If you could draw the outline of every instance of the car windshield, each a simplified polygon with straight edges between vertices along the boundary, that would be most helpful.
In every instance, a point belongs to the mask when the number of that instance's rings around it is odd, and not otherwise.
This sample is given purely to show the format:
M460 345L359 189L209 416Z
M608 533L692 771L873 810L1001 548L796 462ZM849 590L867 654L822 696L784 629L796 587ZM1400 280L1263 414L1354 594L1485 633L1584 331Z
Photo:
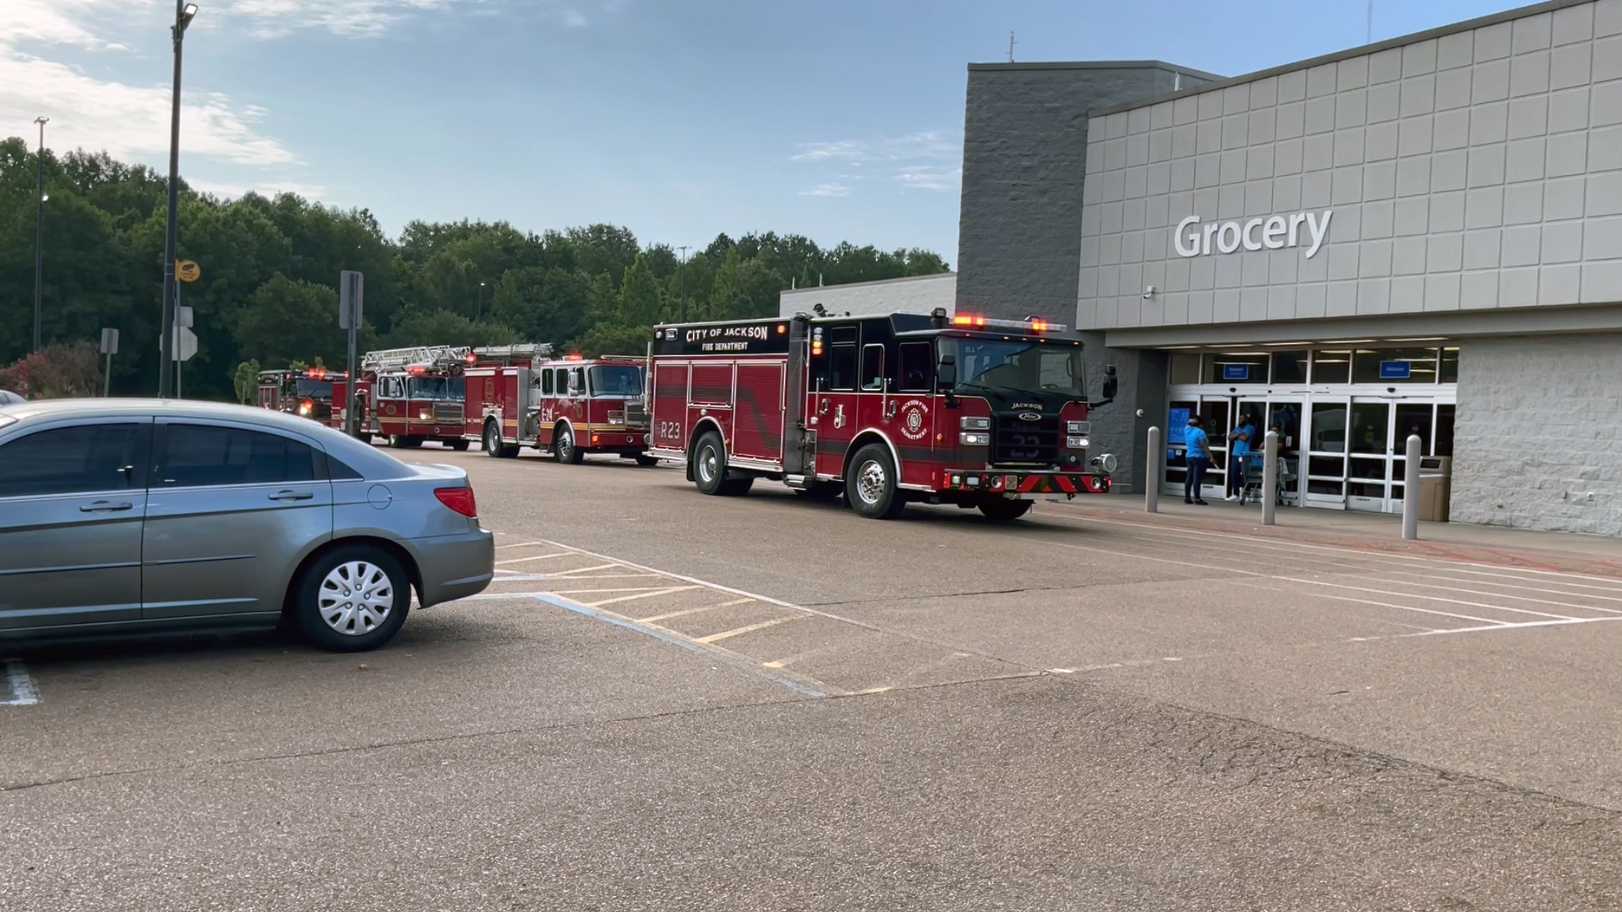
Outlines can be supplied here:
M952 353L956 356L959 391L976 389L1015 392L1044 391L1063 394L1076 399L1085 399L1085 374L1082 348L1071 344L1049 344L1036 341L960 338L941 340L942 354Z
M461 377L410 377L408 389L410 399L443 399L460 400L464 398L465 384Z
M296 392L298 396L312 398L331 398L333 394L333 385L331 381L313 379L301 377L296 381Z
M595 366L588 369L590 388L593 395L604 396L639 396L642 391L642 370L636 367L624 366Z

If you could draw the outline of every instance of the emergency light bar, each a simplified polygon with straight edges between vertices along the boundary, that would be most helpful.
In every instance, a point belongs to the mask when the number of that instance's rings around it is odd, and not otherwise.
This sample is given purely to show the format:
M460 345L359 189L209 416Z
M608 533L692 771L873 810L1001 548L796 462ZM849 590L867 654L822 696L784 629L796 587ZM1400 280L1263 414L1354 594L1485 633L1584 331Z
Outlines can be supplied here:
M1045 332L1063 332L1068 328L1064 325L1040 319L1018 320L996 319L975 315L960 314L952 317L951 324L956 327L973 328L996 328L1019 329L1040 333Z

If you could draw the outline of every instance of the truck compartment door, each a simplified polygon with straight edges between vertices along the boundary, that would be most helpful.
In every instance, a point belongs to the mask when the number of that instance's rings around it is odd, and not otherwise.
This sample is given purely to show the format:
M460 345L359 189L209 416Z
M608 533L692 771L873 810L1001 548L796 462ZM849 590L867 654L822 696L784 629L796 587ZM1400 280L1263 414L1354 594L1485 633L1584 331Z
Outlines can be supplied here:
M652 386L651 419L654 447L684 451L688 443L687 420L689 364L665 364L655 362Z
M781 461L783 454L785 361L773 361L762 363L739 362L737 369L737 384L734 417L733 453L737 456L775 461Z

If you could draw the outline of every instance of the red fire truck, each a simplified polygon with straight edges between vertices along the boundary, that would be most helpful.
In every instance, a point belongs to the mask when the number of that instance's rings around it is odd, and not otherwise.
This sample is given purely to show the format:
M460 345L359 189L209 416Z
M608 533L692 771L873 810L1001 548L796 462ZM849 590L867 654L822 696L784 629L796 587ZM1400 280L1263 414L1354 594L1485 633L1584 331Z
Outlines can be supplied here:
M340 372L329 372L322 368L286 369L261 371L258 375L258 404L264 408L302 416L324 423L330 423L334 412L335 383L347 383L347 374Z
M493 457L510 458L517 456L522 445L534 443L538 419L538 364L550 356L552 348L549 344L528 343L474 348L463 372L465 382L464 439L480 442L485 453Z
M370 430L389 439L391 445L398 448L415 448L430 439L458 450L466 450L471 442L464 437L464 371L471 348L439 345L411 347L367 352L362 360L362 373L371 381Z
M965 315L950 318L940 308L928 316L901 313L885 317L812 317L656 326L651 361L652 455L686 461L688 477L706 494L744 494L758 477L776 479L809 494L836 495L841 489L852 508L868 518L894 517L910 500L979 509L992 520L1010 520L1027 513L1036 494L1108 493L1116 459L1110 454L1091 455L1089 409L1110 402L1115 392L1114 368L1106 368L1102 402L1088 403L1081 341L1057 336L1065 328L1039 319L1008 321Z
M562 463L578 464L586 453L613 453L647 467L656 464L659 459L644 452L648 444L648 425L644 405L644 359L628 355L607 355L588 360L577 355L559 360L542 361L536 364L537 431L533 445Z

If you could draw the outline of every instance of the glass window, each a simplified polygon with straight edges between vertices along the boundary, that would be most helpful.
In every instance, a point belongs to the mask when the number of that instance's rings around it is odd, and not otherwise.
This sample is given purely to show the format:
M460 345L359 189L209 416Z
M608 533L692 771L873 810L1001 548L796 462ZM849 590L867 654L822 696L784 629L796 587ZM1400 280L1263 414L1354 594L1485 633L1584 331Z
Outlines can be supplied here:
M958 391L978 395L975 390L999 390L1016 395L1039 390L1062 393L1076 399L1085 399L1085 370L1082 347L1072 345L1057 345L1021 340L990 340L962 338L941 340L942 354L953 354L957 361Z
M1455 346L1441 348L1440 382L1447 383L1458 383L1458 370L1459 348Z
M158 484L165 486L201 486L312 481L316 476L314 451L302 443L276 435L236 428L203 425L173 424L165 427L164 455L159 459Z
M540 371L542 395L548 396L553 395L554 386L553 377L553 371L549 370Z
M1432 348L1402 348L1404 349L1357 350L1354 365L1353 382L1376 384L1435 383L1437 379L1437 350Z
M1352 452L1383 455L1387 452L1388 438L1388 420L1390 413L1390 404L1383 402L1355 402L1351 408L1350 442Z
M598 365L589 369L589 376L592 393L596 395L615 396L639 396L642 390L642 370L638 367L622 365Z
M1345 474L1345 457L1338 457L1315 456L1309 457L1308 466L1309 476L1336 478L1342 478Z
M1311 382L1318 384L1349 383L1352 351L1348 350L1324 350L1313 353Z
M1174 401L1170 403L1168 414L1166 442L1169 447L1184 447L1188 421L1192 415L1196 413L1197 403L1191 400L1186 401Z
M1386 460L1382 458L1360 458L1354 456L1348 460L1348 466L1347 473L1349 478L1374 479L1381 480L1385 479L1385 470Z
M0 497L35 496L53 494L126 490L143 486L149 424L97 424L44 430L11 441L0 448Z
M1200 382L1200 354L1196 352L1173 352L1170 357L1170 383L1175 384L1196 384Z
M863 347L861 365L861 390L866 391L882 391L884 387L884 361L885 347L880 344L870 344Z
M1400 455L1406 452L1406 442L1409 434L1418 434L1421 439L1421 454L1431 455L1432 431L1432 405L1398 404L1397 408L1395 434L1396 438L1393 442L1394 451Z
M1453 452L1455 411L1456 406L1452 404L1438 404L1433 455L1451 457Z
M566 387L569 395L573 396L585 394L585 376L583 367L568 368L566 372L567 380Z
M1268 377L1268 355L1264 352L1219 352L1206 355L1206 382L1232 385L1245 384L1266 384Z
M855 344L839 344L831 347L829 362L829 390L855 390L857 364L857 350Z
M355 480L363 477L360 473L344 462L327 453L326 458L327 476L333 480Z
M1272 370L1271 383L1276 384L1298 384L1305 383L1307 379L1308 351L1304 350L1298 351L1281 351L1272 353Z
M1348 408L1345 403L1328 403L1320 402L1313 404L1311 415L1311 428L1310 451L1317 452L1344 453L1345 449L1346 425Z
M330 399L333 395L333 385L332 381L303 377L298 377L295 382L295 391L298 396L306 398L321 398Z
M901 391L930 391L933 372L932 345L927 342L910 342L899 345L900 364L899 381Z

